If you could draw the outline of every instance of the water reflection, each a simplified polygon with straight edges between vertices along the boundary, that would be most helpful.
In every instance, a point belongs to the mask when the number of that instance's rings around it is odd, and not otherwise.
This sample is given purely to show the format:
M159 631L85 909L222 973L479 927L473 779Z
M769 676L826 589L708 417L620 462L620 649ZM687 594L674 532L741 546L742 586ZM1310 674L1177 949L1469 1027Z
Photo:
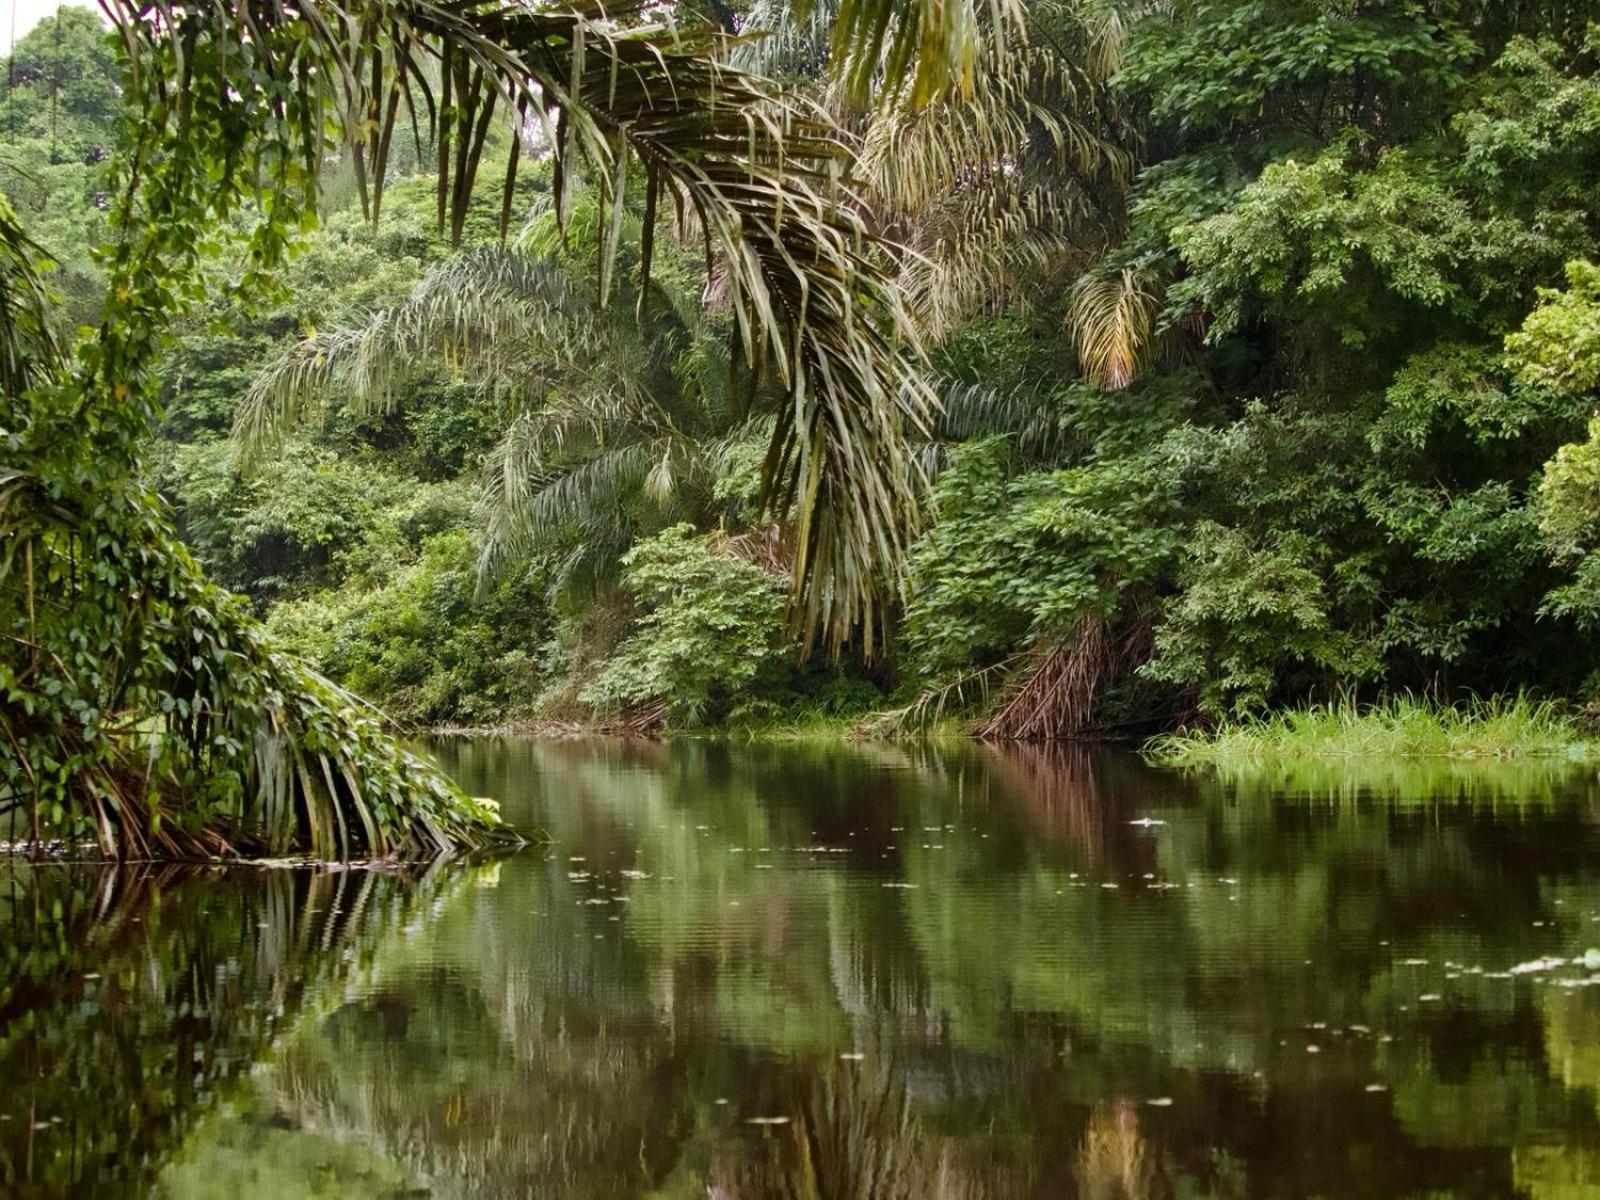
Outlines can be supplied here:
M1592 778L1424 772L1408 780L1203 781L1150 771L1132 757L1073 749L671 745L573 741L447 743L442 754L470 791L499 796L509 817L553 832L552 848L422 879L252 871L149 878L51 868L0 875L6 974L1 990L0 1178L4 1195L299 1196L960 1198L1413 1195L1581 1197L1600 1193L1600 839Z
M0 878L0 1195L20 1197L144 1195L184 1142L235 1099L250 1068L340 1000L342 988L368 989L377 981L377 951L403 941L419 901L442 901L457 882L443 876L404 879L369 871L32 866L10 863Z

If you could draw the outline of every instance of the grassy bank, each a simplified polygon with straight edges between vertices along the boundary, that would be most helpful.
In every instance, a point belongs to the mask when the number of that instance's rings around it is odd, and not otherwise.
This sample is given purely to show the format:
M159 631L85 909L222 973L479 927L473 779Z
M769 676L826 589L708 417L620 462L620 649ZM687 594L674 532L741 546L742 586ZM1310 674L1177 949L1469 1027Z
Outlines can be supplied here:
M1220 767L1279 764L1302 760L1382 759L1441 759L1474 760L1533 759L1584 761L1600 758L1600 742L1559 705L1522 696L1447 704L1401 695L1369 706L1346 701L1241 720L1212 730L1164 735L1146 745L1146 756L1160 765Z

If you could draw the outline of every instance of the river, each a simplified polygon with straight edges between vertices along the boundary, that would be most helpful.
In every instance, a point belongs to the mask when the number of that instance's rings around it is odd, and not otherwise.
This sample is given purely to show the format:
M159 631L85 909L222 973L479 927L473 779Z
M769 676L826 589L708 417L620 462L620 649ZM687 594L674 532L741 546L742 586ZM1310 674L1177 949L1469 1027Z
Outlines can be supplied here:
M550 843L502 859L401 870L0 865L0 1195L8 1197L469 1197L900 1200L1600 1195L1600 819L1600 787L1591 771L1394 764L1226 780L1154 770L1129 753L1087 749L508 739L440 742L431 748L470 792L496 797L513 823L549 832Z

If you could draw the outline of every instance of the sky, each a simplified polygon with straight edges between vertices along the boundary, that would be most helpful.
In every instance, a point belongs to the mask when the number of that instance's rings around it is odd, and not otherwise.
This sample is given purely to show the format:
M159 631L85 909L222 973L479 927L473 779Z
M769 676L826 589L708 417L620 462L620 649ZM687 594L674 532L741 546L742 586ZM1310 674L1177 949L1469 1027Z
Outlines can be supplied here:
M62 0L0 0L0 54L9 55L13 44L13 21L15 39L19 40L44 19L53 14L62 4ZM98 6L91 0L65 0L73 5L98 11Z

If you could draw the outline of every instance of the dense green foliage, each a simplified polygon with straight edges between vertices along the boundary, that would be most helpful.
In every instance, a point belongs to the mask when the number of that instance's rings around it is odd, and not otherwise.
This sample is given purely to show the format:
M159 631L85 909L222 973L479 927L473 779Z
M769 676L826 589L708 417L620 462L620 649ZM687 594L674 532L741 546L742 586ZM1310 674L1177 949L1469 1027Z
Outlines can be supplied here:
M634 631L620 644L596 679L585 690L582 697L603 708L645 704L665 696L670 718L693 725L728 717L747 716L753 698L785 672L788 647L784 638L782 583L760 566L715 549L682 524L636 546L625 558L625 587L643 611Z
M1527 686L1587 697L1599 659L1572 632L1592 622L1593 444L1575 445L1596 399L1588 362L1596 316L1588 257L1600 234L1600 92L1590 14L1576 6L1553 19L1520 8L1379 4L1344 9L1256 2L1175 5L1136 23L1116 83L1146 112L1146 164L1132 182L1128 223L1116 246L1090 269L1069 312L1082 354L1117 334L1145 375L1089 408L1078 384L1058 392L1057 413L1084 445L1066 473L1017 475L977 497L964 476L945 484L942 516L913 557L922 590L907 611L908 644L956 654L944 669L981 666L1038 637L1068 638L1085 618L1115 617L1152 625L1151 655L1137 670L1216 716L1352 687L1503 690ZM1083 516L1064 519L1088 479L1105 480L1105 496ZM952 599L966 605L963 626L951 625ZM1087 303L1120 286L1119 305ZM1123 514L1141 511L1130 544Z
M433 853L484 836L494 820L490 806L470 801L426 763L399 747L359 702L266 640L239 600L206 578L146 480L143 452L162 410L158 362L169 328L204 295L202 263L214 252L205 235L269 178L280 187L271 211L252 227L239 255L241 295L282 259L290 234L314 208L316 184L300 165L322 147L311 113L279 102L266 78L241 79L243 60L224 35L183 51L163 32L147 26L130 29L119 76L125 81L107 190L112 235L98 259L106 281L99 329L71 340L48 335L56 314L27 265L43 252L8 229L12 271L4 351L9 368L0 416L8 463L0 473L0 511L7 546L0 578L0 619L9 652L1 662L0 799L8 833L96 840L104 853L194 855L250 848L305 848L316 854ZM96 40L104 36L80 23L57 22L53 34ZM175 89L198 72L216 88ZM242 163L254 153L268 174L245 175Z
M160 312L180 334L141 411L160 420L150 471L204 569L328 678L412 725L594 718L694 726L772 724L818 711L998 714L989 731L1032 728L1018 709L1057 706L1055 728L1142 730L1359 695L1534 693L1584 703L1600 697L1600 659L1583 638L1600 623L1600 437L1589 428L1600 382L1600 26L1590 8L1379 2L1351 8L1245 0L1120 9L1053 1L969 19L941 67L903 58L913 4L879 40L768 4L728 16L779 32L741 47L726 87L760 89L760 71L836 106L860 96L863 45L891 48L880 103L784 155L854 169L861 199L905 247L873 246L863 296L885 346L920 331L941 409L921 423L923 381L906 363L839 357L851 331L831 299L795 300L794 270L838 278L845 216L779 238L747 260L713 207L723 177L573 170L534 160L492 195L447 162L450 220L438 226L435 157L422 142L389 160L380 225L368 173L348 157L313 185L283 167L292 195L264 223L224 197L205 243L164 230L157 248L185 273ZM112 60L91 22L69 13L24 40L8 102L7 188L26 228L75 248L110 219L96 164L117 142ZM64 255L67 312L92 315L105 265ZM471 153L496 180L529 146L486 121ZM618 133L598 92L582 92L595 123L577 133L586 152ZM650 162L666 132L627 127L631 150ZM662 202L674 186L688 208L669 221ZM781 574L799 587L784 620ZM267 121L278 154L294 136Z
M841 190L848 151L826 112L727 62L727 31L702 21L664 27L645 12L581 4L558 11L489 3L454 9L407 1L333 9L321 1L202 0L155 8L107 0L114 36L75 16L57 17L7 72L12 131L61 155L61 114L83 129L111 116L111 144L78 147L84 166L110 164L88 206L108 214L89 283L104 283L97 327L61 335L73 314L41 282L46 256L6 207L0 211L5 290L0 331L7 465L0 473L0 627L4 632L0 813L36 843L47 834L96 839L105 852L211 853L248 846L342 855L444 849L479 839L494 817L392 741L361 702L278 650L243 605L208 578L176 535L166 501L150 489L149 448L173 404L161 373L174 329L222 305L253 316L308 232L339 205L340 178L375 222L389 182L433 154L437 228L456 246L473 234L480 166L503 167L497 229L504 238L516 203L519 159L540 128L556 232L570 229L579 172L594 171L600 311L614 292L634 173L644 176L638 283L647 290L661 200L695 226L731 319L730 354L754 378L771 372L783 401L768 412L762 491L791 518L792 574L811 636L872 646L901 580L900 553L918 502L906 436L929 406L909 314L890 284L881 242ZM267 592L322 581L394 516L395 494L354 505L359 534L323 511L353 491L313 469L310 495L193 478L203 459L182 453L175 468L222 512L193 512L196 541L236 552L219 530L243 522L236 578L265 567ZM973 45L969 21L914 67L954 70ZM413 128L415 156L390 155L402 110ZM464 452L470 430L450 419L432 430ZM494 114L515 111L508 145L490 134ZM905 29L923 20L918 4L900 4ZM77 177L54 181L73 210ZM217 381L188 378L191 393L215 393ZM256 424L287 423L281 406ZM914 78L903 56L893 75Z
M935 519L907 557L912 582L888 679L909 700L1000 665L1022 687L1040 646L1076 647L1089 630L1111 629L1118 656L1095 665L1098 725L1251 712L1349 689L1518 690L1588 699L1600 661L1571 641L1600 611L1600 480L1582 436L1595 397L1593 252L1600 234L1600 97L1587 18L1380 4L1346 12L1260 1L1178 6L1136 18L1118 38L1069 5L1032 11L1052 49L982 67L975 95L875 114L862 148L874 195L944 275L909 266L902 278L935 335L948 408L930 432ZM508 440L490 456L486 538L549 583L552 605L504 655L526 690L519 700L488 699L460 678L453 707L418 708L393 677L352 667L390 654L379 646L341 658L326 639L301 641L339 676L419 719L477 720L534 713L542 697L565 717L575 694L610 713L663 702L672 722L696 724L792 698L754 663L794 651L781 628L748 645L754 617L716 653L693 620L739 603L739 563L687 572L672 605L629 605L617 563L631 543L672 523L755 529L752 447L714 363L728 345L717 315L693 316L694 264L665 249L678 300L652 320L648 342L622 322L595 342L556 331L548 350L490 359L423 345L407 368L452 361L479 389L540 387L535 490L522 502L504 487L516 460L517 420L474 410ZM983 203L946 187L934 145L1014 157L1009 105L1023 105L1070 150L1029 149L1033 187L1092 186L1092 208L1000 219L1001 181ZM352 562L307 511L302 585L337 590L363 570L311 562L319 553ZM740 698L708 699L737 677L643 665L671 643L702 662L750 661ZM1112 67L1106 93L1063 98L1049 79L1099 80ZM771 64L815 85L821 59L779 55ZM413 468L401 445L369 443L364 462ZM280 576L265 562L236 585L270 599ZM534 234L523 247L570 272L573 254ZM371 409L334 405L325 420L347 437ZM246 539L290 510L280 501L234 527ZM599 349L617 375L574 374L569 363ZM1049 244L1077 269L1043 273L1034 253ZM615 400L645 369L649 408ZM345 537L384 491L370 476ZM964 268L994 291L950 293ZM370 637L418 644L398 623ZM413 416L424 391L382 411ZM1140 165L1130 170L1125 149L1143 138ZM195 523L209 505L190 487Z

